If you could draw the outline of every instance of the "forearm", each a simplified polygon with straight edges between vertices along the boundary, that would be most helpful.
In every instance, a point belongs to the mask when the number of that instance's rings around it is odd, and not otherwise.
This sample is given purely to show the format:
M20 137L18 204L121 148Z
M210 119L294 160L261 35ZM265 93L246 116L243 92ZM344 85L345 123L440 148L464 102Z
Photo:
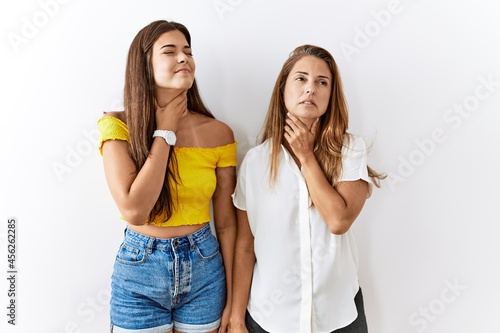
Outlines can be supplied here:
M233 298L230 323L232 328L240 328L245 332L245 315L250 293L253 272L256 261L254 249L254 238L251 230L246 211L237 209L237 213L238 227L235 248L233 271Z
M139 172L135 172L135 166L132 160L128 155L128 146L125 151L123 146L116 146L117 142L106 142L103 147L103 153L105 165L106 175L113 197L121 213L126 221L135 225L141 225L145 223L159 196L164 182L167 166L170 147L165 142L163 138L155 138L148 157Z
M306 181L310 197L314 205L332 233L337 234L345 233L351 226L355 218L351 212L345 200L339 193L330 183L324 174L314 155L301 161L303 174Z
M245 315L250 293L251 284L253 271L255 263L255 255L253 249L247 248L240 248L236 247L233 270L233 277L234 281L233 288L233 295L231 315L231 326L237 326L244 325L245 319Z
M232 223L222 227L216 227L216 232L218 240L220 245L221 253L223 260L226 279L227 297L226 306L231 306L232 302L232 291L233 283L232 274L234 258L234 248L236 237L236 223Z

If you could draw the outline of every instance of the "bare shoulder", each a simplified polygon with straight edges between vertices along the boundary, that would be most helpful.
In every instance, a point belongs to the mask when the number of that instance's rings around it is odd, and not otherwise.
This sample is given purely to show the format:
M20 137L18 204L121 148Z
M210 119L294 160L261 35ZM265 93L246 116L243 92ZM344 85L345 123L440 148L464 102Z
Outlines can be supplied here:
M106 111L108 112L103 112L103 116L109 116L117 118L124 122L126 122L125 116L125 112L123 111Z
M219 120L211 118L201 114L192 113L186 121L179 126L178 142L180 138L182 144L179 146L188 146L212 148L227 145L235 141L232 129L225 123Z
M214 119L210 119L208 124L210 129L211 134L217 142L216 146L221 146L229 144L235 142L234 135L232 130L228 125L223 122L219 120Z

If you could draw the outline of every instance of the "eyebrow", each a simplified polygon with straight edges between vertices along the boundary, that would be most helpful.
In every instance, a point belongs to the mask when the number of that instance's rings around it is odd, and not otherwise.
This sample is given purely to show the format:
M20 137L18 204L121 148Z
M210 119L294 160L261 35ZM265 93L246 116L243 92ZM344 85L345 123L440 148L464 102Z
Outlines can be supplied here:
M297 71L293 74L298 74L309 75L309 73L302 71ZM330 77L324 75L320 75L317 77L326 79L331 80Z
M178 47L174 44L165 44L167 45L162 45L164 46L160 47L160 50L167 47L174 47L172 48ZM188 45L186 45L182 48L185 49L189 49L192 48Z

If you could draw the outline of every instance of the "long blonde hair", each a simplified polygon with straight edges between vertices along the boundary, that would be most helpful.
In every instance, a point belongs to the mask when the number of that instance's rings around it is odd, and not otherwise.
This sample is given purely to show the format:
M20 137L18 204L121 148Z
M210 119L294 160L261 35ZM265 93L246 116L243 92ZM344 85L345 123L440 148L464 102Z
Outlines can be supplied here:
M326 50L320 47L306 44L295 48L285 62L279 74L273 90L260 143L269 140L271 148L270 159L270 184L276 183L277 178L280 151L284 136L284 129L287 111L284 100L284 90L288 76L297 61L306 56L313 56L325 61L332 75L331 96L326 112L320 117L319 132L314 144L315 155L325 175L330 183L335 186L340 178L342 170L342 149L345 139L349 140L350 136L347 132L348 126L348 108L342 85L340 74L333 56ZM380 187L380 179L386 178L368 167L368 173L376 186Z
M130 138L129 153L134 162L137 170L141 169L147 159L153 140L152 136L156 126L155 114L156 110L154 91L155 84L151 60L152 56L152 47L158 38L164 33L175 30L180 31L185 37L189 46L191 46L191 38L188 29L180 23L161 20L150 23L138 32L130 46L127 60L124 93L125 116ZM149 221L153 221L158 216L164 213L164 221L168 220L173 214L176 198L171 188L177 183L178 178L177 165L174 150L170 149L169 164L161 192L157 201L149 216ZM199 93L195 80L187 93L187 106L188 110L214 118L212 114L204 104Z

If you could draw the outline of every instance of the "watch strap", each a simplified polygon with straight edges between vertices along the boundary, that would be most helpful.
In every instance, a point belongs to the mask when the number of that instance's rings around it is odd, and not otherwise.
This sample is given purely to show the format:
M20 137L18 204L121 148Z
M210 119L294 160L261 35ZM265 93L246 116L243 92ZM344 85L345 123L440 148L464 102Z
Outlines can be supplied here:
M153 138L156 137L160 137L164 138L164 139L168 145L175 145L176 141L176 137L175 132L168 130L155 130L153 134Z

